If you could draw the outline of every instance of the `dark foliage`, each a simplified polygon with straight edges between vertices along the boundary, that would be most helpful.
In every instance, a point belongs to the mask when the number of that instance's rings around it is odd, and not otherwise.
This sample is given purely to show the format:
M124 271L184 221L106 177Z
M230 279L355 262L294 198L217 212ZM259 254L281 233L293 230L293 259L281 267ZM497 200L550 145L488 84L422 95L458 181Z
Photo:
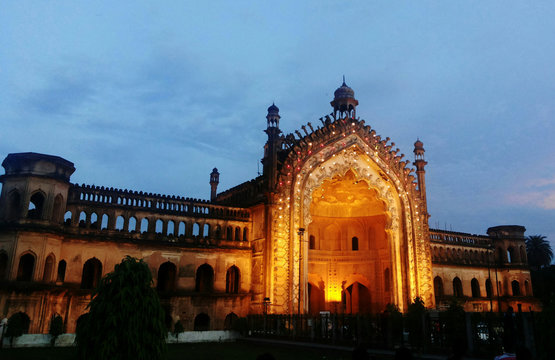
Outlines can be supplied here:
M19 312L12 315L8 320L8 326L5 335L6 337L10 338L10 342L13 347L13 342L14 338L18 337L27 332L29 328L30 323L30 319L24 312Z
M52 318L50 322L49 333L51 336L51 344L53 347L57 338L57 337L63 333L64 324L61 316L56 314Z
M166 340L167 331L164 322L164 312L161 306L157 293L152 287L152 277L149 269L145 262L128 256L100 281L89 307L89 315L82 318L76 332L76 338L80 359L150 359L162 359L166 351Z
M545 236L539 235L533 235L526 238L526 249L528 260L528 262L532 269L538 269L549 266L553 258L553 252L550 245L549 241L547 241Z
M425 324L426 320L427 311L421 298L416 297L413 303L410 304L408 308L407 318L407 322L409 333L409 340L412 346L416 348L422 348L424 344L424 340L426 332Z

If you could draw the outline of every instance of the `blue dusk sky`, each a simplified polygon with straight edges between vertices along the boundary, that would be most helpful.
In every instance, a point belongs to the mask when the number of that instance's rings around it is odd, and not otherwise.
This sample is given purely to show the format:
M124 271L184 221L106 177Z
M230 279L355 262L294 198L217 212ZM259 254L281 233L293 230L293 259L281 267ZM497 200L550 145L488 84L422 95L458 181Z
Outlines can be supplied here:
M344 74L360 103L357 113L383 137L389 137L410 160L417 136L424 142L428 164L426 176L431 227L482 234L491 226L513 223L527 227L527 235L542 234L555 243L555 1L225 1L6 1L0 3L0 158L10 153L31 151L61 156L75 163L73 182L208 199L210 172L214 166L220 170L220 192L255 177L265 141L266 109L274 101L280 109L282 131L288 133L331 112L330 101Z

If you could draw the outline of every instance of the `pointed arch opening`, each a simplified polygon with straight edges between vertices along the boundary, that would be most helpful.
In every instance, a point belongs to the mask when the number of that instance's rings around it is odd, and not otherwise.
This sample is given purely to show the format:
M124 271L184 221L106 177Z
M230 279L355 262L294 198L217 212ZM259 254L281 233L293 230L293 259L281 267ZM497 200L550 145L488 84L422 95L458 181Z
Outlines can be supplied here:
M20 257L17 274L16 281L32 281L34 273L35 265L35 259L36 259L34 255L30 253L26 253Z
M42 281L44 282L48 282L52 281L53 271L54 270L55 258L53 254L51 254L46 258L45 262Z
M198 267L196 272L195 283L195 291L201 293L209 293L213 291L214 276L214 272L212 267L208 264L204 264Z
M42 219L43 215L43 211L45 200L45 196L42 192L38 191L33 194L30 199L29 204L27 215L28 219Z
M175 291L176 285L176 280L177 270L176 265L169 261L164 263L159 267L158 271L157 286L157 290L160 292L170 292Z
M232 266L227 270L226 275L226 293L237 294L239 291L240 278L240 274L239 270L236 266Z
M83 266L81 284L81 289L93 289L97 287L102 275L102 263L96 258L91 258L87 260Z

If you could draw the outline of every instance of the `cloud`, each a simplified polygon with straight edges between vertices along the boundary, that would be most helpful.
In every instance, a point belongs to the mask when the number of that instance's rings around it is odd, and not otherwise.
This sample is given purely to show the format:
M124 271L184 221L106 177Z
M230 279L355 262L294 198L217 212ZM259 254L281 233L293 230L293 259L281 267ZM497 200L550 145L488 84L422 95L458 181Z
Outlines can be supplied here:
M547 210L555 210L555 189L551 189L543 191L525 191L521 193L512 194L508 195L506 200L511 204L525 206L540 208Z

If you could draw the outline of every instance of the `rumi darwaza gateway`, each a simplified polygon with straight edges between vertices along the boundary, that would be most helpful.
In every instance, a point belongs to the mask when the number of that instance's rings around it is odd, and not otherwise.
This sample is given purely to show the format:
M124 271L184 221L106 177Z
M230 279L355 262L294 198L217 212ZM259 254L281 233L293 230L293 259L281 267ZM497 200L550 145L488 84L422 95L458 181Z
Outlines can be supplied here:
M510 306L521 311L539 310L538 302L533 297L525 249L524 226L513 225L490 227L485 236L429 228L425 178L425 151L421 140L414 143L415 161L405 160L389 137L383 138L357 116L354 91L344 83L334 93L332 113L286 136L281 130L279 110L274 104L268 108L262 175L228 190L218 193L219 173L215 168L210 175L211 197L205 200L70 183L75 164L60 157L29 152L9 154L4 160L0 204L0 315L8 316L22 311L30 318L30 333L47 333L51 316L62 315L67 332L74 332L78 318L83 315L99 280L127 255L144 259L150 268L163 305L172 321L181 320L186 330L226 329L236 318L265 312L279 314L318 314L323 311L346 314L379 313L391 302L403 312L416 297L420 297L428 308L445 309L451 299L458 298L467 311L504 311Z

